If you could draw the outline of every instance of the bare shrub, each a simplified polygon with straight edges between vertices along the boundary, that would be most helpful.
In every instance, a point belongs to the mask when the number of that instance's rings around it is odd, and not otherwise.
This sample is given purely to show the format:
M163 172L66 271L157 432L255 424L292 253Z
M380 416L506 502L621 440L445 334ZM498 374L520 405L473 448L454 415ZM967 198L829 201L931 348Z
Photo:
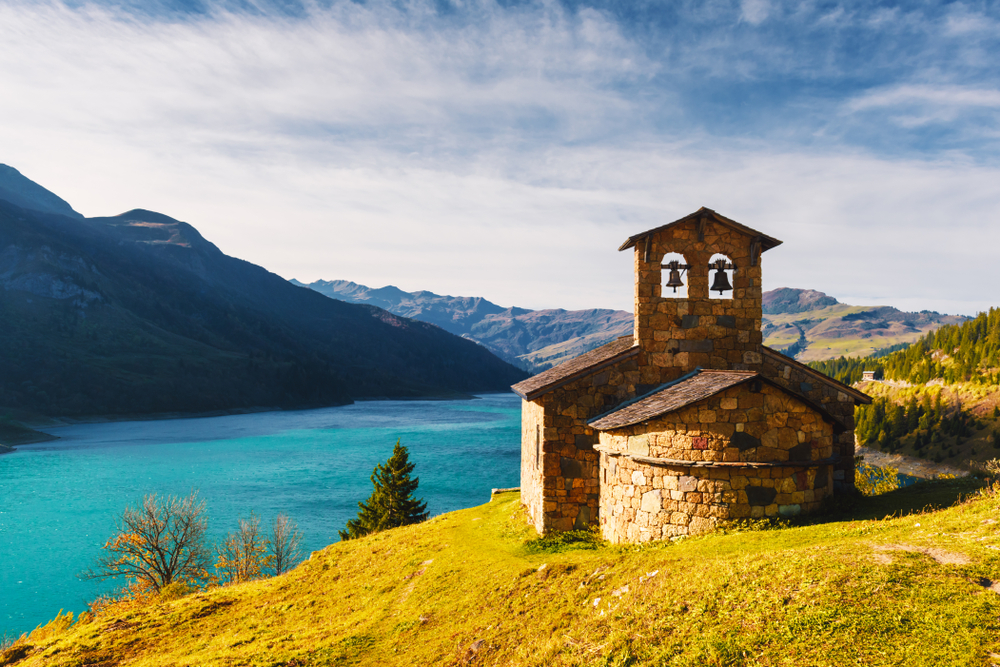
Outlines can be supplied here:
M1000 477L1000 459L991 459L983 462L973 461L969 461L969 466L988 477Z
M270 554L268 558L270 569L274 576L278 576L291 569L302 560L301 541L301 535L295 522L286 515L278 514L272 523L270 539Z
M130 580L124 593L133 597L149 592L157 593L164 587L176 581L194 585L209 579L208 569L211 563L211 551L206 542L207 520L204 503L194 493L184 498L171 496L161 499L154 494L145 496L139 506L126 508L116 522L116 532L103 547L104 552L93 568L80 575L86 579L124 578Z
M249 519L240 519L238 528L235 532L229 533L218 549L218 560L216 567L223 582L228 584L241 583L261 578L268 559L267 555L269 542L262 533L259 518L251 512Z

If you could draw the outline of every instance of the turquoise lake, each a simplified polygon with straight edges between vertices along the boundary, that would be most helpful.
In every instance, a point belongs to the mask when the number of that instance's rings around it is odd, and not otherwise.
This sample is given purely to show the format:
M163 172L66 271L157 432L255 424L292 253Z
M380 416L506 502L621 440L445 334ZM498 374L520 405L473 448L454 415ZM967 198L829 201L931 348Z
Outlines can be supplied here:
M52 619L59 610L84 611L87 602L114 585L77 579L76 575L94 562L107 538L113 533L116 514L148 493L186 495L195 489L206 502L211 536L216 542L252 510L266 523L281 512L296 520L304 537L304 555L339 540L338 531L357 514L357 502L371 494L371 470L390 455L397 437L408 447L420 484L417 495L426 500L432 515L489 502L491 488L519 485L520 400L513 394L495 394L468 401L378 401L333 408L192 419L78 425L49 429L58 441L19 447L17 452L0 456L0 636L18 635Z

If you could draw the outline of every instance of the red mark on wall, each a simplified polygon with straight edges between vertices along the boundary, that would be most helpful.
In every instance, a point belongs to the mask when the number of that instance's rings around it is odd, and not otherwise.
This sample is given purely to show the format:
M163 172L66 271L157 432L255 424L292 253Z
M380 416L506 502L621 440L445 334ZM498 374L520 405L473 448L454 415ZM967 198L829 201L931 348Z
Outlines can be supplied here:
M708 447L708 442L707 437L692 437L692 445L693 449L700 450L706 450Z
M803 491L808 489L808 472L804 471L795 473L796 482L796 486L798 491Z

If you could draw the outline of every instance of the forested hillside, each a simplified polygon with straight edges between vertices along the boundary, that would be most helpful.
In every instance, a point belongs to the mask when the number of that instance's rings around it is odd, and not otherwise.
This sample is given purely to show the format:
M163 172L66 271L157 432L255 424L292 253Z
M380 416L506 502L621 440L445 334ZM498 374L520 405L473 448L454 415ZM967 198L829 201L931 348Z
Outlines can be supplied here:
M1000 309L992 309L962 324L945 326L903 349L867 358L842 358L810 363L812 367L848 384L861 381L863 370L873 370L878 381L862 383L861 388L875 398L871 405L858 407L856 414L856 434L859 443L890 453L903 453L940 462L960 464L997 457L1000 450Z
M947 384L966 382L983 385L1000 385L1000 309L992 308L989 312L980 314L975 318L958 325L947 325L898 350L889 349L878 354L862 358L841 357L833 360L810 362L810 366L848 384L860 381L864 370L873 370L887 379L922 384L937 379Z

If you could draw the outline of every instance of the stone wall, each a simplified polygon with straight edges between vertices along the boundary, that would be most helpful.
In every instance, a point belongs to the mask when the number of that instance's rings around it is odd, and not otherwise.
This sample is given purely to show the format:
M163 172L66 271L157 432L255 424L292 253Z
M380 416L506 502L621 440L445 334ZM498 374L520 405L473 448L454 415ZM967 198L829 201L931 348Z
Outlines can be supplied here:
M807 404L765 383L757 393L746 383L681 410L641 424L600 433L600 525L604 538L616 543L654 540L709 531L718 520L795 514L815 510L831 491L831 465L810 463L831 458L833 446L833 426Z
M634 253L635 280L635 339L648 355L649 366L643 373L643 382L656 383L670 381L697 367L736 370L759 370L761 365L761 280L760 254L752 247L753 237L705 217L703 222L692 220L651 235L648 247L645 241L637 242ZM686 274L689 295L684 299L663 297L661 261L670 252L680 253L691 267ZM717 252L726 255L736 268L733 278L733 290L723 299L709 299L710 259Z
M596 522L598 511L598 454L593 448L598 439L596 432L586 425L588 420L611 409L634 396L639 379L637 355L627 358L540 396L532 402L522 401L530 416L522 416L522 503L527 507L534 525L540 533L586 528ZM535 472L529 465L533 458L534 426L541 419L542 478L537 484L531 481Z
M839 456L839 460L834 467L834 487L838 490L853 489L855 472L854 461L855 450L854 421L855 398L816 377L803 368L796 362L775 351L767 350L763 354L764 363L761 370L762 374L788 389L804 396L834 416L845 429L834 440L834 455Z
M522 400L521 417L521 454L520 487L521 502L526 508L537 531L542 532L544 528L542 520L544 507L543 492L544 485L543 474L542 442L544 425L544 406L538 401Z

